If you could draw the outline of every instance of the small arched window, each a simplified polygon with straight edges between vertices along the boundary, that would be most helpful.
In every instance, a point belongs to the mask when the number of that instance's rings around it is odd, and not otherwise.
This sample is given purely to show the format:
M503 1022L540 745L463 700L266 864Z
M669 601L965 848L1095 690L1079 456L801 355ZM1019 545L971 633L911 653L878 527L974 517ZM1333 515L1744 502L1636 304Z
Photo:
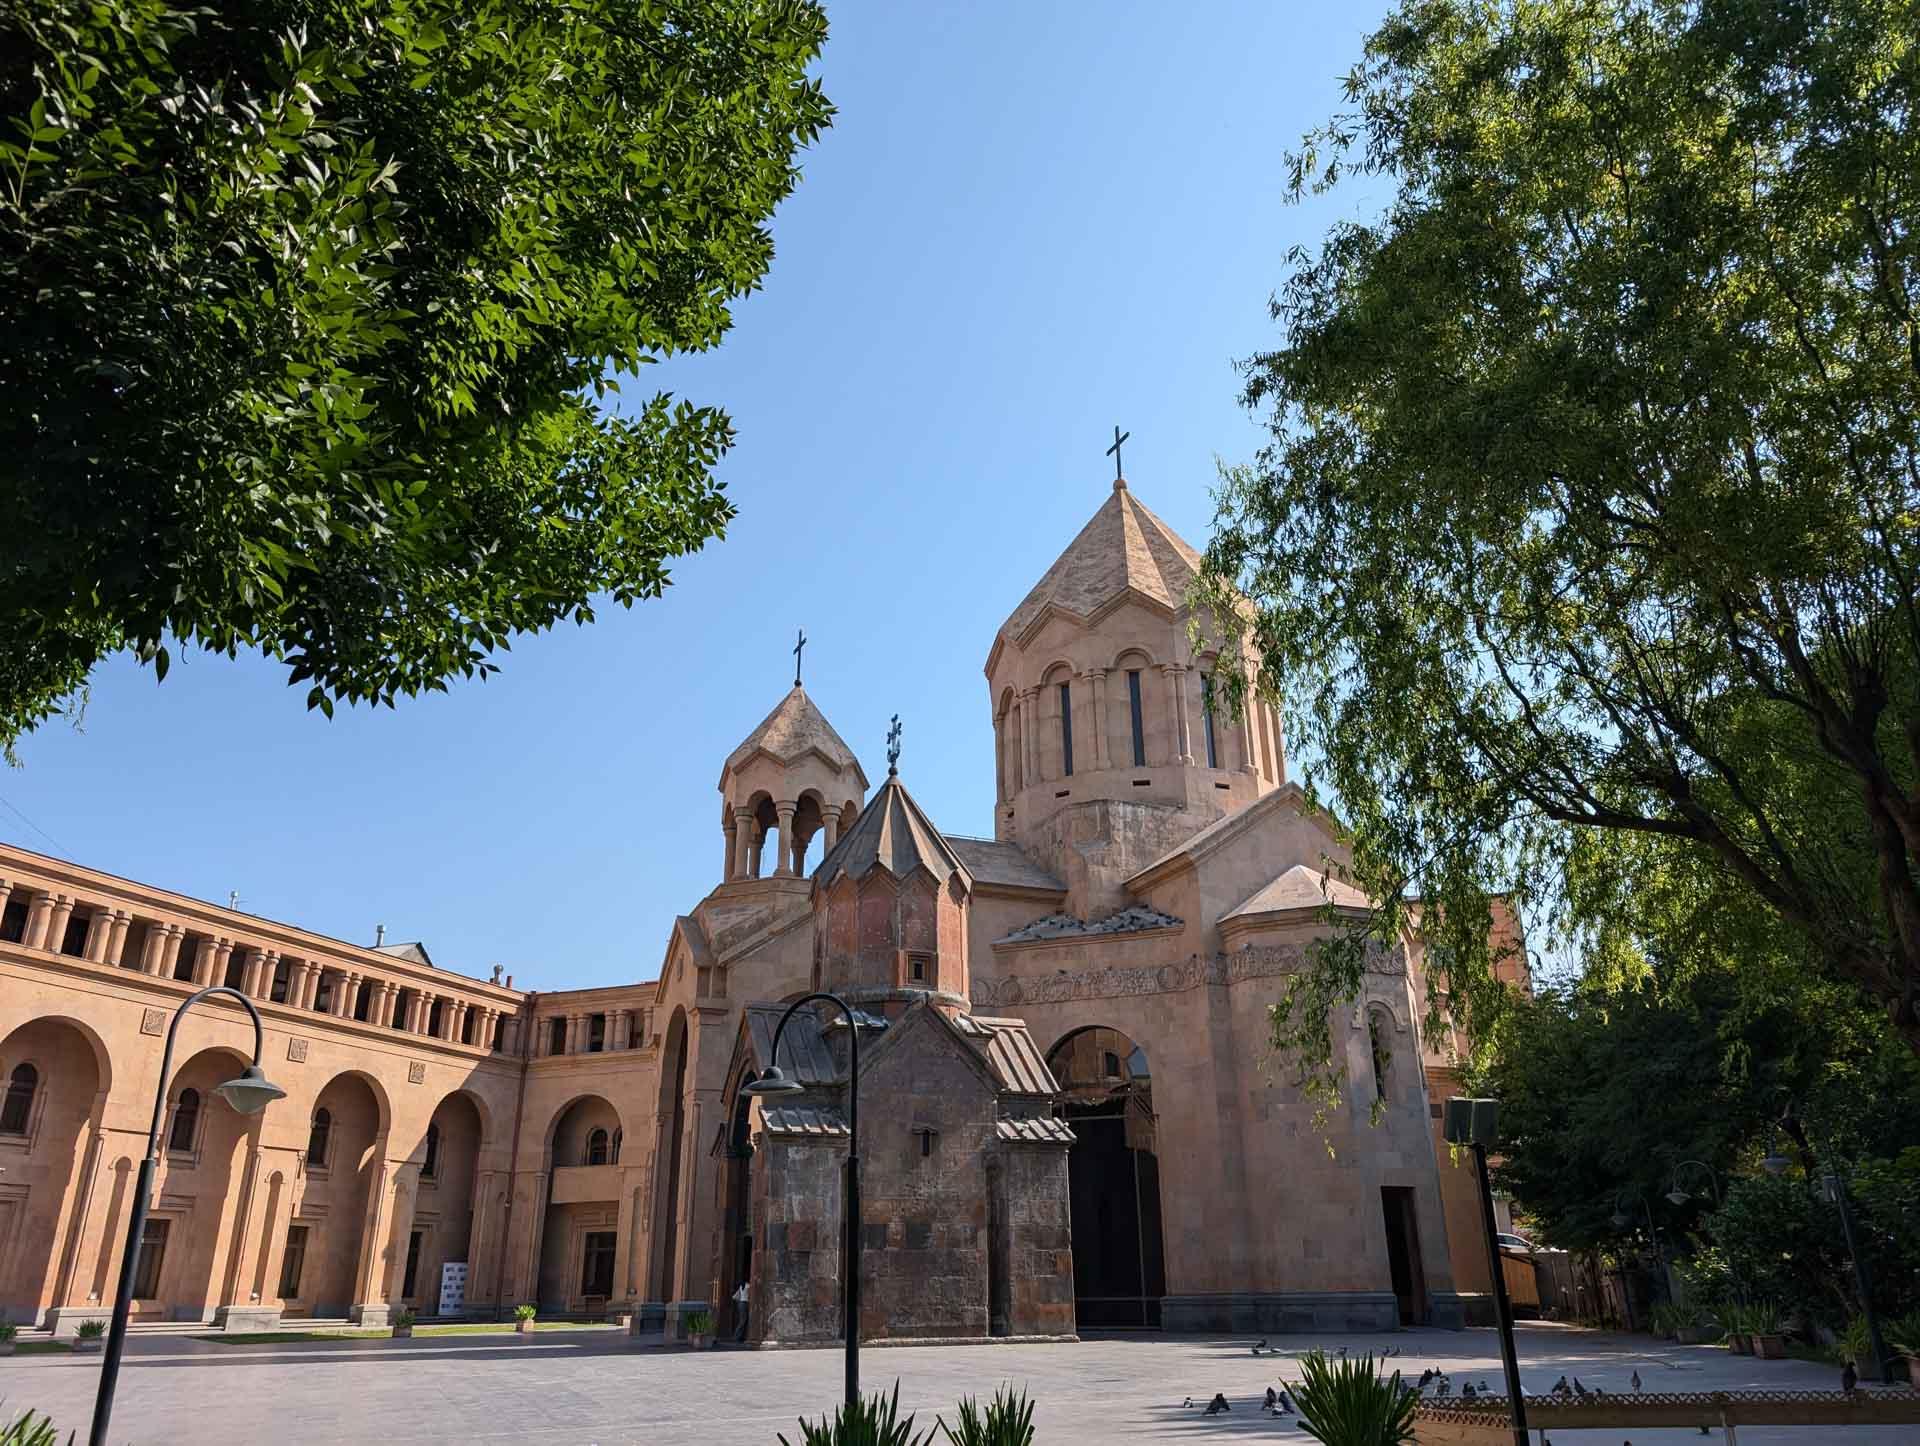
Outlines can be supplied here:
M37 1070L33 1065L24 1063L15 1067L10 1076L3 1105L0 1105L0 1133L23 1135L27 1132L39 1079Z
M182 1090L176 1104L167 1142L167 1147L170 1152L189 1153L193 1150L201 1099L199 1092L191 1088Z
M591 1166L608 1164L609 1136L605 1129L595 1128L588 1133L584 1163Z
M423 1179L434 1179L437 1175L440 1145L440 1132L437 1124L430 1123L427 1129L425 1144L425 1157L422 1167L421 1174Z
M623 1137L623 1129L616 1127L612 1133L611 1150L609 1163L618 1164L620 1160Z
M313 1116L306 1159L309 1166L326 1167L330 1140L331 1120L330 1111L320 1107Z
M1369 1040L1376 1096L1380 1100L1386 1100L1391 1057L1383 1022L1385 1016L1383 1010L1369 1010L1368 1021Z

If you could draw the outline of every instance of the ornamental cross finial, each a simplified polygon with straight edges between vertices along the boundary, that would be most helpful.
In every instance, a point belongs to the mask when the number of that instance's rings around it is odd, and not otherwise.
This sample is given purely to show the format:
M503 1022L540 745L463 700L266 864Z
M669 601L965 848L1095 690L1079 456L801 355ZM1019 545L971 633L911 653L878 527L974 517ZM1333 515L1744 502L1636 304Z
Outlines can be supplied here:
M897 776L897 765L901 750L901 737L902 731L899 717L896 713L891 719L891 724L887 736L887 754L889 765L889 776Z
M796 688L801 687L801 669L803 649L808 641L802 629L797 631L797 640L793 652L796 660L794 684Z
M1116 482L1124 480L1121 465L1121 445L1130 438L1130 432L1123 433L1117 424L1114 428L1114 443L1105 454L1114 457L1116 472Z

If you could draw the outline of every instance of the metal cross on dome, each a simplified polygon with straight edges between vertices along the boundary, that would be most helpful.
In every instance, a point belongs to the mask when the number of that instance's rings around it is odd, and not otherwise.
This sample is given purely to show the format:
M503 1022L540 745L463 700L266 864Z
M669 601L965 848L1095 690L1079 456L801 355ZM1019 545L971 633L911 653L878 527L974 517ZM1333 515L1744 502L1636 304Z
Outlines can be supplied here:
M1117 424L1114 428L1114 444L1105 452L1114 458L1116 471L1116 481L1124 480L1121 465L1121 445L1130 438L1130 431L1123 433Z
M887 736L887 754L889 765L889 776L897 776L897 765L901 750L901 738L902 732L899 715L895 713L891 719L891 724Z
M803 649L808 641L802 628L797 633L797 640L793 651L796 661L794 684L796 688L801 687L801 669Z

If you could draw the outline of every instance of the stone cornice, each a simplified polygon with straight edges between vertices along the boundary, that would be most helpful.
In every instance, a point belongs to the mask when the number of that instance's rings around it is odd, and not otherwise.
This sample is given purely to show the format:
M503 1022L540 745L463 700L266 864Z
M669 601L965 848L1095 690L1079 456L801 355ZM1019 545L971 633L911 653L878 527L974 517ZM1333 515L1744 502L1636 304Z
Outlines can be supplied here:
M1111 966L1032 977L972 981L972 1003L975 1009L1000 1009L1092 999L1182 993L1203 986L1232 986L1245 981L1300 972L1306 965L1305 948L1297 943L1254 947L1158 965L1131 967ZM1371 974L1398 976L1406 974L1405 950L1370 947L1366 970Z

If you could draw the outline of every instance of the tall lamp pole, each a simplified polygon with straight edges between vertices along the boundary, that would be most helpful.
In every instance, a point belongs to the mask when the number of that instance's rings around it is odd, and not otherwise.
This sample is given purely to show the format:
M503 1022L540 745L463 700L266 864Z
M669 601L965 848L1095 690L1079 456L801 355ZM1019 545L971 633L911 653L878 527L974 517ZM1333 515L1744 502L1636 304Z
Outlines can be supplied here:
M1449 1144L1468 1144L1474 1156L1480 1188L1483 1225L1515 1446L1528 1446L1524 1392L1518 1368L1512 1315L1504 1280L1485 1148L1497 1134L1498 1101L1452 1097L1445 1103L1444 1132Z
M132 1292L144 1228L148 1215L178 1024L192 1006L210 995L227 995L239 1001L251 1018L254 1034L253 1060L239 1077L212 1089L241 1114L255 1114L286 1092L264 1078L260 1068L263 1045L262 1021L252 1001L239 991L222 985L199 990L182 1002L169 1024L159 1073L148 1145L138 1170L109 1334L105 1346L88 1446L105 1446L131 1305Z
M789 1021L801 1006L820 1001L835 1006L847 1019L850 1052L848 1098L849 1147L846 1162L844 1225L846 1267L845 1286L845 1398L848 1409L858 1406L860 1395L861 1205L858 1148L858 1023L853 1009L844 999L832 993L815 991L793 1001L782 1014L773 1036L770 1059L777 1062L780 1040ZM743 1086L743 1092L760 1097L803 1092L804 1087L799 1081L786 1078L776 1063L771 1063L759 1078Z
M1629 1195L1635 1196L1642 1205L1660 1272L1661 1294L1670 1305L1673 1299L1672 1287L1663 1246L1660 1241L1658 1229L1652 1215L1650 1205L1644 1194L1629 1186L1616 1193L1611 1223L1617 1229L1624 1230L1631 1222L1631 1218L1621 1207L1621 1202ZM1623 1291L1625 1287L1625 1280L1623 1275Z

